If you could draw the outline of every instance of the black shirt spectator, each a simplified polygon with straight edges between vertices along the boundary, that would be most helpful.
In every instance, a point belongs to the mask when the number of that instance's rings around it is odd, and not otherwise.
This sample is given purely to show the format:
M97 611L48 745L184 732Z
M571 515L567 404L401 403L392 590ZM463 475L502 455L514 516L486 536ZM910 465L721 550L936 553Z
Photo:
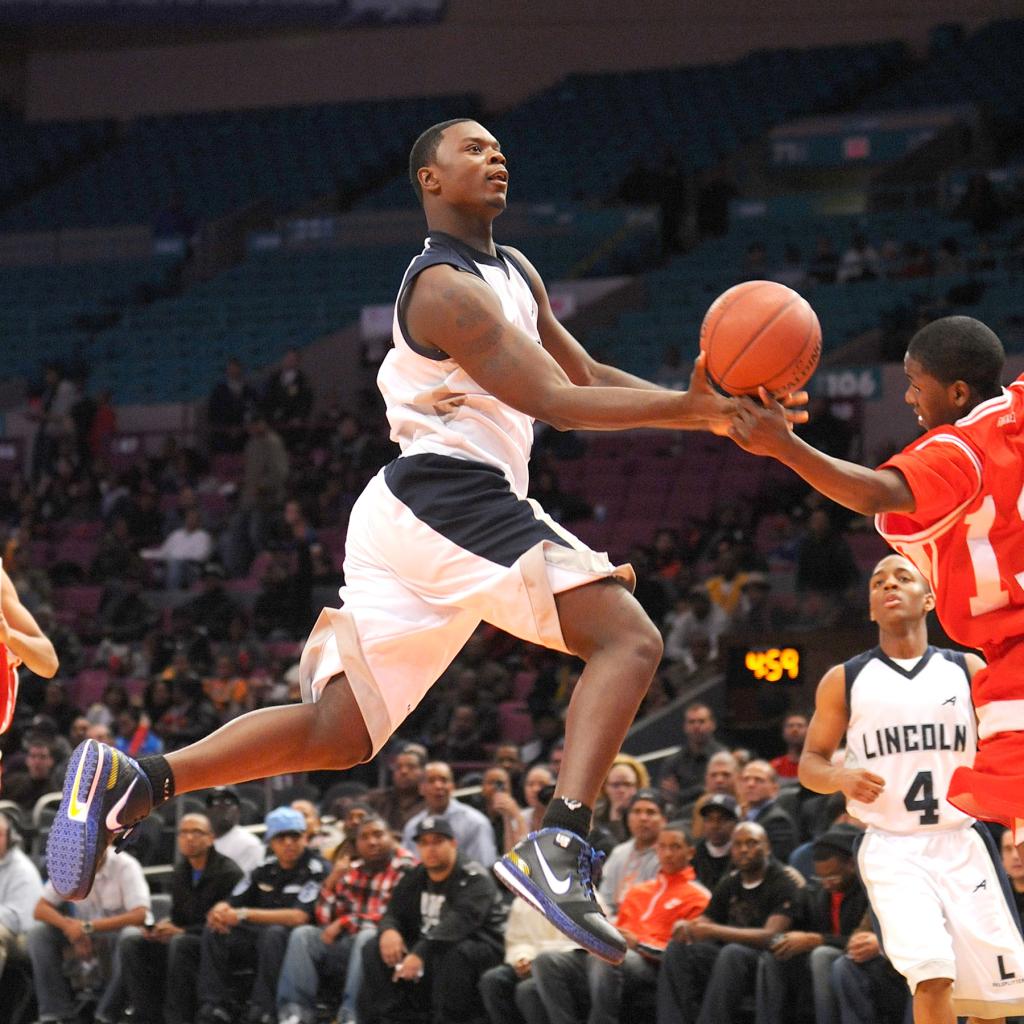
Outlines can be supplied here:
M211 448L214 452L239 453L243 450L247 437L246 424L256 408L257 398L255 393L245 380L242 366L238 359L230 358L226 365L225 376L214 387L208 400L207 419L209 427Z

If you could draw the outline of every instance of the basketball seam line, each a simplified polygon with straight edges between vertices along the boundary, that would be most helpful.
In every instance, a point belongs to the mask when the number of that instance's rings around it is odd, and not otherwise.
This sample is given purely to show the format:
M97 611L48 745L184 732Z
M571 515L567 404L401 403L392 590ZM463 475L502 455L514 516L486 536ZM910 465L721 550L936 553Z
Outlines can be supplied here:
M734 358L721 375L722 382L727 378L728 374L745 353L768 328L792 306L795 302L801 298L798 294L794 293L793 297L783 306L779 309L749 337L745 346Z
M808 332L797 355L784 367L778 371L775 375L777 377L782 375L791 369L803 359L808 350L809 344L814 335L816 327L820 332L820 323L811 307L812 319L810 323ZM797 297L806 302L801 295Z
M714 323L708 336L702 347L704 347L710 354L711 344L713 339L718 328L722 322L724 318L728 308L727 306L723 308L722 312ZM723 381L725 375L731 367L732 363L726 370L721 376L721 380L717 380L720 384L722 379ZM767 285L773 284L776 282L763 281L758 284L762 286ZM756 292L756 288L747 293L749 294L752 292ZM714 374L712 379L718 379ZM734 303L730 302L728 305L732 305ZM711 373L710 367L708 372ZM732 286L735 288L740 286L736 286Z

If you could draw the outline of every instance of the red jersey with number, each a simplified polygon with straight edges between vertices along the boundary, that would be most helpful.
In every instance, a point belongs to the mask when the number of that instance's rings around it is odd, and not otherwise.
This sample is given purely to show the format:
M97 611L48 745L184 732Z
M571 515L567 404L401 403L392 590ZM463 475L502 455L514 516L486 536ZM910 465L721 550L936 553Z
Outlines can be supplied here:
M1001 394L980 404L956 423L935 428L882 465L902 472L917 504L913 514L886 513L876 517L876 526L886 541L912 561L930 582L937 600L937 614L946 632L961 645L980 649L1024 635L1024 375Z

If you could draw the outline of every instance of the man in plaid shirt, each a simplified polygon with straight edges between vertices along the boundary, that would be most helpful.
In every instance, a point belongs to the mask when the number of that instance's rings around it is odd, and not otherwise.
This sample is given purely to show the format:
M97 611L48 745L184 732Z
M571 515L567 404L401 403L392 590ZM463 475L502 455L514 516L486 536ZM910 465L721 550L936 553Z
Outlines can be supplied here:
M345 977L344 990L337 1024L350 1024L355 1021L355 1007L362 976L362 947L376 937L378 924L398 883L415 864L415 857L397 845L386 823L380 816L372 815L360 822L356 837L356 858L346 870L343 864L336 866L325 881L315 908L316 925L297 927L291 934L276 993L280 1024L310 1024L314 1021L318 987L321 979Z

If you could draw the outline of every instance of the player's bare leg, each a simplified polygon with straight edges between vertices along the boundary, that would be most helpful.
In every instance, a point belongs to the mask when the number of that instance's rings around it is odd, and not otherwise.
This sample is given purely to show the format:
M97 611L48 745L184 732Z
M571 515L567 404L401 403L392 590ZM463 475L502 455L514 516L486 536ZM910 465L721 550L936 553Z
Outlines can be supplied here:
M602 580L555 596L561 628L568 648L586 663L570 702L565 730L565 754L554 796L578 800L592 809L608 772L659 665L663 647L661 635L631 593L616 580Z
M369 758L372 747L368 732L348 681L342 673L329 682L318 702L259 709L232 720L208 736L187 747L165 755L173 771L176 794L292 772L349 768Z
M566 726L565 755L553 798L540 831L529 835L495 865L495 872L506 885L545 914L549 921L586 949L613 964L623 961L626 942L604 917L594 895L590 873L596 857L585 837L589 832L594 801L657 668L662 652L662 637L632 595L613 580L602 580L556 596L563 637L569 650L587 662L570 702Z
M180 792L312 769L344 769L368 758L372 748L367 729L346 677L342 674L331 679L318 703L259 709L232 721L201 741L172 754L135 760L111 747L89 739L76 748L69 762L62 801L48 838L47 856L50 878L58 892L66 899L83 899L91 889L98 865L109 844L149 813L156 804Z
M953 1009L952 996L952 980L944 977L924 980L918 984L913 997L913 1016L914 1024L956 1024L957 1017Z

